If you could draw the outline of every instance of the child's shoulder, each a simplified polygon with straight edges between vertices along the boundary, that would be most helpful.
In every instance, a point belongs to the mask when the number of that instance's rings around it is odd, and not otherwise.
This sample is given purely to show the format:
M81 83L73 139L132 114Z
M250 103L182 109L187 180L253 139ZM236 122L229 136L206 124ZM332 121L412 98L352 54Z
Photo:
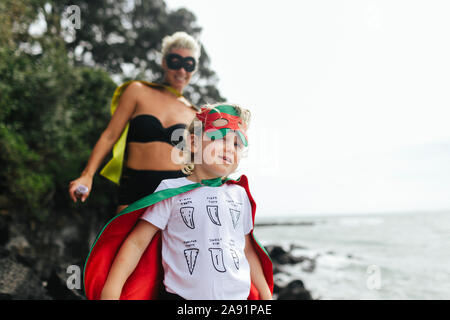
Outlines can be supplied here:
M233 183L226 183L221 187L225 187L226 192L230 192L234 194L237 194L243 197L248 197L247 191L246 191L245 187L239 184Z
M155 192L158 191L166 189L175 188L181 187L190 184L191 184L195 183L189 180L184 177L181 177L179 178L165 179L161 181Z

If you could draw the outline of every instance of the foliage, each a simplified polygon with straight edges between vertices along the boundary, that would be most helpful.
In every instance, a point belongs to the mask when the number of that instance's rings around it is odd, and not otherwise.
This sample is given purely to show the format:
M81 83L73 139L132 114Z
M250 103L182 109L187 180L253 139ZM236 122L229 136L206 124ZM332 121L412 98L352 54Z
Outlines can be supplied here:
M109 103L116 85L111 78L122 80L132 76L145 80L161 79L161 70L156 60L162 37L179 30L198 36L201 30L196 24L194 15L185 9L169 12L162 0L149 1L107 0L1 0L0 6L0 213L16 212L18 220L44 222L57 215L68 215L89 210L99 215L111 215L111 209L115 204L110 195L114 192L114 186L104 179L95 177L94 188L103 192L94 192L89 199L89 205L80 207L72 204L67 194L68 183L79 175L86 162L93 147L109 119ZM198 76L198 85L189 86L187 93L195 103L223 100L215 86L218 77L209 68L209 59L203 47ZM64 22L64 14L70 4L81 8L81 28L73 33ZM124 63L136 66L134 74L124 74Z
M45 10L45 3L42 7L47 25L47 32L51 34L60 34L64 36L69 54L77 64L94 64L102 67L112 74L119 75L122 80L130 78L153 81L161 81L163 74L158 60L162 38L177 31L185 31L195 37L199 36L201 29L196 23L194 14L185 9L181 9L169 12L163 0L144 1L140 0L62 0L52 2L51 9ZM198 84L193 84L186 89L185 94L194 104L223 100L216 86L218 79L214 72L209 67L210 60L203 47L196 76ZM66 12L70 12L69 7L75 5L80 9L80 16L81 27L74 32L72 27L61 28L61 22ZM127 65L133 71L125 72Z
M46 47L44 52L37 56L2 48L0 52L0 66L2 89L2 98L0 102L0 188L2 196L0 203L1 208L21 208L39 220L45 220L50 210L67 203L68 199L66 195L68 182L79 174L89 155L91 149L109 118L108 104L115 87L114 83L106 72L97 69L83 67L75 68L70 64L62 46ZM29 219L28 215L23 219Z

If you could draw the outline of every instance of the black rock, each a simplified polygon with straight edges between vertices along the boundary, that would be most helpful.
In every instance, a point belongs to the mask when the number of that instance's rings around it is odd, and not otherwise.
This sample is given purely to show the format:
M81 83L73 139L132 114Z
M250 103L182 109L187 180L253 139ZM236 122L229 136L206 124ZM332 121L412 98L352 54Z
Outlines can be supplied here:
M312 300L312 299L310 292L306 290L302 281L297 279L292 281L285 287L280 289L280 292L278 296L278 300Z
M267 246L266 249L269 255L274 263L283 264L294 264L300 262L298 258L296 258L290 254L291 253L285 251L281 246L274 245L272 246Z
M278 283L274 283L273 292L273 294L279 294L281 287L276 284Z
M78 289L69 289L67 285L67 276L62 271L58 272L55 270L53 270L47 282L47 290L54 300L83 300L86 298L82 294L81 288L77 290Z
M12 295L8 294L0 293L0 300L13 300L13 299Z
M291 251L295 249L303 249L301 250L307 249L307 247L297 244L294 243L290 245L290 251Z
M39 278L31 268L22 264L12 257L5 257L0 260L0 298L7 300L26 300L30 299L37 300L50 300L51 298L44 286L43 282Z
M305 257L302 256L298 257L293 256L290 252L286 252L281 246L274 245L270 245L272 246L267 246L267 248L266 249L271 259L274 263L275 264L282 264L280 265L289 264L294 264L301 263L306 260L310 260L309 258Z
M9 216L3 215L0 214L0 246L4 246L9 241L10 237L9 225L10 221L11 220Z

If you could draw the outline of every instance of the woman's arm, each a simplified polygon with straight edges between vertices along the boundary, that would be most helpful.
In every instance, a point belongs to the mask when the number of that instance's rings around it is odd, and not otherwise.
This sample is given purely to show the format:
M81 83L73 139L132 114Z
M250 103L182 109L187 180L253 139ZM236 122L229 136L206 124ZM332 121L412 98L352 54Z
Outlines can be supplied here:
M254 248L251 241L250 234L245 236L245 247L244 251L250 266L250 270L251 280L260 294L260 299L265 300L272 300L272 295L270 289L266 281L260 261Z
M111 150L123 131L127 123L134 113L138 99L139 94L143 85L138 82L133 82L124 91L119 101L117 108L110 121L107 127L103 132L100 137L91 153L90 157L84 170L79 178L69 183L69 194L73 201L77 203L77 195L74 193L77 187L82 184L88 187L89 191L80 198L83 203L89 195L91 190L93 177L105 157Z
M102 291L101 296L101 300L119 300L123 286L128 278L137 266L143 253L154 236L159 229L151 223L141 219L136 226L124 242L121 247L113 263Z

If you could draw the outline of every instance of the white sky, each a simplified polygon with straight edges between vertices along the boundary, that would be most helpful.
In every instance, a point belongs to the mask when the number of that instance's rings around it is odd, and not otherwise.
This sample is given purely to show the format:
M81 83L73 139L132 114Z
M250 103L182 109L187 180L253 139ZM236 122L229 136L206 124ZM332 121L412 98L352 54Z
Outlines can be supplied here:
M166 0L169 8L186 7L196 15L198 24L203 28L200 40L203 44L220 79L218 86L223 96L250 109L253 115L249 137L251 145L248 158L243 161L240 172L248 175L252 193L258 205L258 216L409 211L450 209L450 41L450 3L446 1L342 1Z

